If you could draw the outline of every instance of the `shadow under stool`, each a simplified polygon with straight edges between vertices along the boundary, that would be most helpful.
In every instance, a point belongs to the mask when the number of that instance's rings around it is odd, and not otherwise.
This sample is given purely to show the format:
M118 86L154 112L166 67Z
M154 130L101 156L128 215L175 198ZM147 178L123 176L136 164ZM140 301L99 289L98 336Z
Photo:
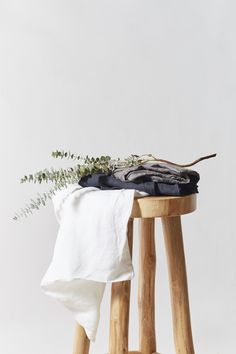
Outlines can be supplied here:
M143 197L134 199L133 208L128 224L127 236L131 255L132 255L133 227L133 218L139 218L139 265L138 288L139 332L139 347L138 351L129 351L128 343L130 293L131 281L112 282L110 318L109 354L150 354L157 353L156 343L155 322L155 276L156 268L155 235L154 224L155 226L155 218L160 217L162 222L167 258L171 298L174 340L176 354L194 354L194 350L191 327L185 259L181 222L181 215L193 212L196 208L196 194L186 195L188 196L174 197L163 196L161 197L151 196ZM83 328L78 324L76 324L74 347L73 354L89 354L89 341Z

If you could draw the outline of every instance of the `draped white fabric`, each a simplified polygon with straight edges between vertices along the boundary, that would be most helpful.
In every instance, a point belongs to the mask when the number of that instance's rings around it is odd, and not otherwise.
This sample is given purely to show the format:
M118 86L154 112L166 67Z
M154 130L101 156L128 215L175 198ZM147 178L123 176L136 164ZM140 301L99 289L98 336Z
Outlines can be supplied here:
M77 183L57 193L53 200L55 212L60 225L51 263L41 282L41 288L48 295L60 301L74 314L75 320L83 326L90 340L95 340L100 314L100 307L106 283L132 279L134 275L127 239L127 227L132 208L134 197L147 195L147 193L131 189L109 190L103 190L93 187L82 188Z

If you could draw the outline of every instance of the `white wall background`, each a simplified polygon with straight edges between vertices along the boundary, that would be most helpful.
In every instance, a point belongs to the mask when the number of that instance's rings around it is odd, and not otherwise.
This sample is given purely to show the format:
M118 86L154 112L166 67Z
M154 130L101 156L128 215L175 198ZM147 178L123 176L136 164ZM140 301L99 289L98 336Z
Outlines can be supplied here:
M17 223L10 221L13 213L38 191L37 185L19 185L19 179L23 174L33 172L56 163L50 157L51 150L60 148L91 155L109 154L115 157L150 152L158 156L178 162L187 162L205 154L217 152L218 157L195 166L201 175L198 211L182 218L188 271L192 322L196 353L213 354L234 354L236 350L236 278L235 255L236 249L235 220L235 137L236 49L235 42L236 26L235 17L236 5L233 0L200 0L196 2L179 0L118 0L83 1L79 0L0 0L0 139L1 157L0 190L1 194L0 275L1 282L0 301L0 354L58 354L71 353L74 330L74 323L70 313L58 303L44 295L38 285L50 262L58 228L51 205L28 219ZM165 257L160 226L157 221L157 250L158 262L157 285L157 323L159 351L164 354L174 354L171 327L171 319ZM102 315L96 343L91 346L91 354L107 353L109 310L109 289L107 288L102 307ZM133 281L130 348L137 349L137 310L135 303L137 286L135 277ZM134 263L137 271L137 242L135 242Z

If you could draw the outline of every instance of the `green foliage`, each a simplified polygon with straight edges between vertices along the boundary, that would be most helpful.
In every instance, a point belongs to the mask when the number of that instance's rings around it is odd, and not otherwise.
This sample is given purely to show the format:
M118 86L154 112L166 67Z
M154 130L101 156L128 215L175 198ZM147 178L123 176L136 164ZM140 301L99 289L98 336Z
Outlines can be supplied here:
M65 159L72 160L76 162L74 166L64 169L63 168L57 169L52 168L39 171L33 174L23 176L20 181L22 183L29 183L29 182L41 184L42 183L51 183L53 184L52 188L42 194L38 193L36 199L30 199L29 203L28 203L16 213L13 219L17 221L22 217L26 217L31 214L36 210L39 210L41 206L45 206L48 200L50 200L56 192L68 186L69 184L78 183L80 178L98 172L108 173L115 170L117 168L119 168L137 165L149 160L155 159L151 154L139 156L137 155L131 155L124 159L116 158L118 159L113 159L109 156L91 157L87 156L83 157L74 153L57 150L52 152L52 157L58 159Z
M217 156L213 154L201 157L194 161L188 164L177 164L170 161L161 159L156 157L151 154L137 155L132 154L124 159L117 158L113 160L110 156L90 157L87 155L84 157L71 152L57 150L52 152L52 157L58 159L65 159L74 161L75 165L66 169L56 169L52 168L39 171L33 174L26 175L21 178L21 183L31 182L40 184L43 183L52 183L53 185L50 190L41 194L38 192L36 199L30 199L29 203L27 204L17 212L13 218L14 220L18 220L22 217L26 217L34 211L40 209L41 206L45 206L47 201L51 199L56 192L68 186L69 184L78 183L81 177L100 172L107 173L112 172L116 169L134 166L147 162L153 161L161 163L166 163L183 168L190 167L203 160Z

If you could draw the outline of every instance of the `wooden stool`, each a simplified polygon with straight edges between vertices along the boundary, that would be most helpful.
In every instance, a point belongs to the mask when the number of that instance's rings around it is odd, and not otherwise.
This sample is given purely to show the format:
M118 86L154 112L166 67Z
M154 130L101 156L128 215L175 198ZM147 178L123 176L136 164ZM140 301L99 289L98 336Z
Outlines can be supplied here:
M144 197L135 199L130 219L128 225L128 239L131 255L132 253L133 229L133 218L140 218L140 240L139 273L138 307L139 311L139 351L129 351L128 344L129 311L130 297L130 289L131 281L125 281L112 283L110 326L109 354L151 354L156 353L155 312L155 270L156 266L155 237L154 225L156 217L161 217L167 255L170 288L171 296L174 339L176 354L194 354L190 317L185 259L181 223L181 215L193 212L196 208L196 194L192 194L187 196L179 197ZM83 328L77 324L74 348L74 354L89 354L89 341Z

